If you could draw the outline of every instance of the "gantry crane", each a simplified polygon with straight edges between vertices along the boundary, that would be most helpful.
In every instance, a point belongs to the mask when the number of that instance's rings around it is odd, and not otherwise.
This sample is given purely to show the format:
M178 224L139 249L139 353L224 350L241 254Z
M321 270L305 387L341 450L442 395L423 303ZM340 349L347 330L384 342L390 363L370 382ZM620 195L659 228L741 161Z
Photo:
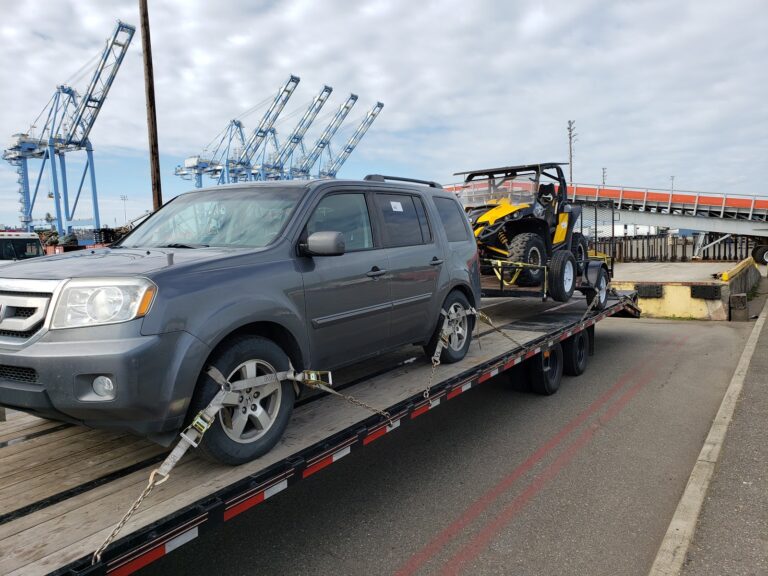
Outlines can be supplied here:
M135 32L135 27L118 21L112 34L108 39L86 91L81 96L70 86L60 85L39 117L45 117L45 125L35 136L32 132L37 127L33 125L28 133L16 134L12 145L4 151L3 158L16 167L18 175L20 202L20 219L24 228L31 231L34 227L33 212L44 175L48 166L51 194L54 200L56 230L62 235L72 230L73 224L93 226L100 229L100 222L93 153L89 135L101 110ZM87 156L75 198L70 202L65 155L70 152L85 150ZM77 207L86 179L89 175L92 198L93 218L74 221ZM42 161L34 182L34 187L30 186L29 163L31 159Z
M325 85L311 103L289 137L285 141L273 160L267 165L262 164L258 174L259 179L290 179L290 167L286 168L286 165L291 158L296 148L299 144L303 144L303 138L312 123L330 96L333 90L330 86Z
M225 184L252 179L252 162L258 151L266 151L266 146L261 148L269 136L274 134L274 124L301 80L292 74L287 81L282 85L259 124L246 141L244 135L244 128L241 121L236 119L230 121L212 154L202 154L186 158L184 164L176 167L175 174L186 179L193 179L197 188L202 187L202 176L205 174L216 180L216 184Z
M330 150L329 146L331 140L353 107L359 97L353 93L348 98L340 107L328 125L321 134L311 152L303 157L297 166L290 171L293 178L309 178L311 169L317 162L324 150Z
M367 114L341 151L329 164L325 169L320 172L320 177L331 178L335 178L337 173L357 146L371 125L384 107L383 103L377 102Z

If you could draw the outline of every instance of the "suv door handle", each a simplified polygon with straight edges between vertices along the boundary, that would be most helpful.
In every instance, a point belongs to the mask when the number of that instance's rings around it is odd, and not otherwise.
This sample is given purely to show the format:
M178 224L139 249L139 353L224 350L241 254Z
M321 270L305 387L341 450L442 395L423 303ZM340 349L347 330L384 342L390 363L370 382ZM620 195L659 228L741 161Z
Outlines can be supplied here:
M387 273L387 270L380 269L378 266L374 266L370 271L366 273L367 276L372 278L376 278L382 276Z
M443 264L444 260L440 259L436 258L438 257L432 257L434 258L430 261L430 265L434 266L438 266L442 264Z

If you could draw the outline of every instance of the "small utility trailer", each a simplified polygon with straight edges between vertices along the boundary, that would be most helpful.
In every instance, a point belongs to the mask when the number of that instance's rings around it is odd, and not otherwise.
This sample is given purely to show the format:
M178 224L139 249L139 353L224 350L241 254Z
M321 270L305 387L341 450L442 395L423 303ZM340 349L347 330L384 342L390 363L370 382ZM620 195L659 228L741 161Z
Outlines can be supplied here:
M147 484L147 478L168 451L136 437L53 422L10 410L0 425L0 574L22 576L52 573L62 575L128 575L239 515L258 509L258 504L390 432L408 428L407 423L498 375L535 380L541 394L556 392L562 372L579 373L593 349L595 324L611 315L639 316L633 294L613 294L603 310L590 310L583 298L563 304L516 298L484 300L482 310L499 330L480 322L479 335L463 362L437 366L429 393L425 394L433 367L418 349L408 348L334 373L334 388L388 414L388 418L332 395L310 395L299 402L283 440L265 457L235 468L205 462L190 452L173 471L167 482L156 487L97 562L91 557ZM516 368L525 361L528 371Z

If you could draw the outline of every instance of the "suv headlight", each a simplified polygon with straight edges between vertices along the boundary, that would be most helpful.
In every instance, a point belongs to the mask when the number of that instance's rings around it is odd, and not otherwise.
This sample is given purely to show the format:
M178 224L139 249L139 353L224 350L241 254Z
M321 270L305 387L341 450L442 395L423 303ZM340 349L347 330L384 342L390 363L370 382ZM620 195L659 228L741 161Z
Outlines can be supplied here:
M144 316L149 310L157 290L156 285L146 278L105 278L101 279L71 279L63 288L55 307L51 329L68 328L120 323Z

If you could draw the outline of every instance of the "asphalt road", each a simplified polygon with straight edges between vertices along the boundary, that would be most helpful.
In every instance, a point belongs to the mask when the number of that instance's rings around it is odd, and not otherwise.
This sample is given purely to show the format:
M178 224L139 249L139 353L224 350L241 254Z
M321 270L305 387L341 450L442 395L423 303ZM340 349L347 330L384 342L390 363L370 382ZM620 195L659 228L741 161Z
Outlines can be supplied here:
M547 398L516 391L502 378L463 395L275 497L209 535L200 538L148 567L143 574L302 575L514 574L519 575L645 575L649 569L732 374L752 323L685 322L609 319L597 325L597 352L584 376L564 379L560 392Z

